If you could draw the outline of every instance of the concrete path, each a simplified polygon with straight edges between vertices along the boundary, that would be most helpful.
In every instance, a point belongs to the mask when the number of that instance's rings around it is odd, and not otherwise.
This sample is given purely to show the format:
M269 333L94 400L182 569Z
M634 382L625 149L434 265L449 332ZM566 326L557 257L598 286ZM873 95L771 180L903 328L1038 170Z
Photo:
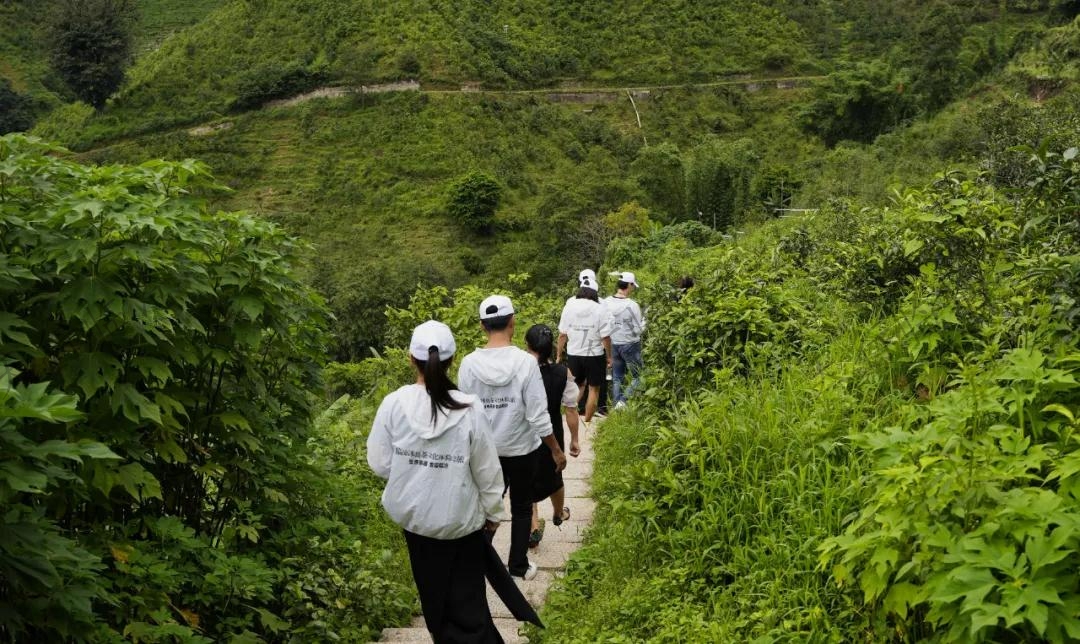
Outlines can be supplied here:
M577 458L568 457L569 463L563 475L567 498L565 504L571 509L571 519L556 527L551 524L552 508L549 500L540 504L540 516L545 518L546 526L543 540L537 548L529 550L529 558L541 569L534 580L519 582L524 593L534 607L540 608L545 600L549 587L562 573L569 557L581 544L585 530L591 522L595 505L590 496L590 480L593 462L592 435L595 429L587 431L583 428L579 438L581 453ZM524 643L529 640L517 634L520 623L515 620L489 585L488 592L488 603L497 626L507 644ZM384 629L380 642L432 642L422 617L416 617L410 627ZM509 521L501 525L494 539L495 547L505 558L509 550ZM565 434L569 438L568 430Z

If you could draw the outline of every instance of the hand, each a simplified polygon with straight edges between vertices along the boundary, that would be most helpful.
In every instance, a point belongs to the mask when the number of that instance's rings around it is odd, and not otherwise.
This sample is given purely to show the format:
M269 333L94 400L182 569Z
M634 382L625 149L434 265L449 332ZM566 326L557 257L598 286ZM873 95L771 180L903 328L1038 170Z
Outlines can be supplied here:
M572 440L570 445L569 452L570 456L577 458L580 454L580 448L577 440Z
M487 520L485 520L484 530L493 533L497 530L499 526L499 522Z
M608 370L612 369L613 365L613 359L611 355L609 353L606 358L606 366Z
M553 459L555 463L556 472L562 472L565 468L567 464L567 459L565 455L561 449L557 452L553 453Z

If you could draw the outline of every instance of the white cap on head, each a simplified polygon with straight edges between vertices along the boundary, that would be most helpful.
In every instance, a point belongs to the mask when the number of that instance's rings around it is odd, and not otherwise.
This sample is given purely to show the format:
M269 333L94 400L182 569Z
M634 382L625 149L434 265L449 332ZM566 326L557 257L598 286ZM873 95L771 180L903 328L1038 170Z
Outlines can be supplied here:
M598 290L598 281L595 272L590 269L583 269L579 274L579 287L589 288L593 290Z
M484 320L512 315L515 312L511 301L509 297L502 295L492 295L483 300L479 307L479 315L481 320Z
M429 320L419 325L414 329L410 343L410 354L418 360L425 361L429 359L430 348L435 347L438 351L440 363L452 357L456 350L456 343L449 327L443 323L433 320Z
M618 281L626 283L631 284L636 287L639 287L633 272L624 271L618 274Z

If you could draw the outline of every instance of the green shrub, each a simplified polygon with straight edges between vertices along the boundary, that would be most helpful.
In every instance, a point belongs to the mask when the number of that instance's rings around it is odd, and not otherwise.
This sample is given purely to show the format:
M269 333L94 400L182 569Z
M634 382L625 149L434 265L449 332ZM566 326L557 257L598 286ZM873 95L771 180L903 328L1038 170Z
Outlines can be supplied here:
M129 62L134 40L134 24L137 18L137 8L133 0L62 0L54 5L48 19L48 27L53 67L78 98L97 108L101 108L123 81L125 68Z
M814 101L804 108L800 115L800 121L806 130L821 137L827 146L832 147L842 140L870 142L879 134L889 131L913 113L913 106L904 91L906 79L886 61L879 60L866 63L857 63L853 68L836 72L830 75L827 81L816 88Z
M94 113L93 107L83 102L75 102L58 106L37 122L32 130L32 134L47 140L71 141L76 139L84 129Z
M413 373L408 355L404 347L387 347L383 355L365 359L359 362L347 363L330 363L324 371L323 375L329 399L334 400L346 395L356 398L369 397L376 391L406 384L412 379Z
M369 472L346 480L340 465L364 462L353 430L339 429L334 443L311 423L324 347L325 307L292 273L298 244L271 224L239 214L209 211L200 195L219 188L197 162L87 167L59 158L57 149L24 136L0 137L0 240L5 251L0 258L0 504L6 520L0 530L1 603L0 634L9 639L87 641L140 640L206 642L235 637L285 640L288 630L318 639L371 639L383 624L404 621L413 605L399 537L377 505L380 486Z
M269 63L254 67L239 74L235 82L235 97L230 104L232 110L243 110L256 108L271 100L292 96L314 88L325 80L325 74L319 70L313 70L300 63L293 62L284 64Z
M822 559L841 585L857 585L869 610L869 622L878 634L895 633L906 639L922 639L936 632L950 641L969 642L1005 640L1064 642L1080 638L1078 572L1080 560L1079 454L1074 436L1074 411L1080 403L1076 376L1080 355L1070 353L1052 358L1031 347L1011 351L1002 362L984 371L974 367L963 374L960 387L941 396L923 408L914 408L901 424L852 438L872 455L875 463L863 509L842 536L829 539L822 548Z
M451 217L473 232L484 234L490 233L495 214L501 199L502 189L498 182L488 174L474 171L457 179L451 184L446 208Z
M0 135L11 132L27 130L33 123L32 101L27 97L14 91L9 80L0 77Z

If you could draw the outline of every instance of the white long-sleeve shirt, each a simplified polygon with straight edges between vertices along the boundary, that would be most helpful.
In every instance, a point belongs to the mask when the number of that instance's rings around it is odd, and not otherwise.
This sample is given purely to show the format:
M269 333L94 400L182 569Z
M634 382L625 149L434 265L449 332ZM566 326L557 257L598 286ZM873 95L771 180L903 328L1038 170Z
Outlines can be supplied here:
M612 323L611 342L618 345L629 344L640 341L645 327L645 321L640 306L632 299L625 297L609 296L602 301L604 307L611 317Z
M388 481L382 496L382 504L394 522L410 532L437 539L455 539L479 530L486 520L498 522L504 518L502 498L504 485L501 466L490 433L489 422L476 398L460 392L452 392L454 399L470 404L464 408L440 413L433 424L431 418L430 397L423 385L411 384L400 388L384 398L378 409L367 443L367 460L373 471Z
M513 346L502 347L477 349L462 360L458 375L458 386L463 391L478 396L483 403L484 410L491 424L492 435L499 457L528 455L539 447L542 438L553 433L548 411L546 395L537 360L525 351Z

